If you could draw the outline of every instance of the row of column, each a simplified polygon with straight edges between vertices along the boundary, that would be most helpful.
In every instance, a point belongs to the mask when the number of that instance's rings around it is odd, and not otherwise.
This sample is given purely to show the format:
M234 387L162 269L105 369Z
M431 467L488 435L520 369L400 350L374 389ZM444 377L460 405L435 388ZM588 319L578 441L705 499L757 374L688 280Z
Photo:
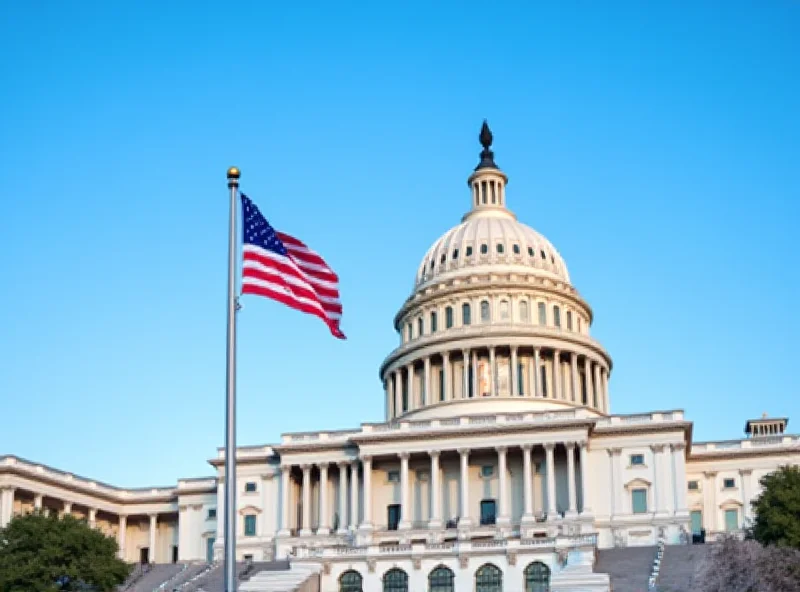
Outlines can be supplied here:
M545 362L540 347L533 348L533 355L528 358L527 385L520 385L518 369L519 359L518 346L510 346L510 396L519 396L524 392L526 396L545 397L560 400L567 400L567 380L572 394L571 401L582 405L583 389L580 378L582 368L588 405L608 413L608 368L585 355L579 363L579 355L571 351L568 372L561 360L562 350L550 350L551 383L545 391L541 376ZM415 362L396 369L388 375L385 385L387 418L396 417L404 412L403 395L405 391L408 400L407 411L437 402L439 397L432 397L432 355L423 358L423 373L420 393L416 392ZM439 354L442 359L444 401L469 398L470 386L470 367L472 367L472 394L479 397L478 350L466 348L461 351L463 377L460 392L454 387L451 353L446 351ZM496 346L488 347L490 373L490 396L498 396L498 375Z
M10 521L13 515L13 510L16 488L12 487L0 488L0 528L5 527ZM124 559L125 553L127 522L127 515L118 513L118 526L117 541L119 549L118 556ZM150 520L149 535L149 548L150 562L154 561L156 554L157 513L152 513L148 515ZM44 507L43 502L44 494L34 493L33 499L34 503L34 510L43 510L47 514L50 510ZM96 527L98 508L88 508L87 522L92 528ZM73 502L62 501L63 506L62 515L68 515L72 513Z
M339 463L339 514L342 520L338 532L342 534L348 531L347 513L348 467L351 480L349 524L350 529L372 530L372 456L362 456L360 460L363 468L363 520L359 525L359 462ZM580 514L590 514L586 492L588 459L586 442L566 442L568 506L564 516L573 517L578 515L575 457L575 448L579 449L582 492ZM441 503L442 499L441 474L439 462L441 451L433 450L429 453L431 485L429 529L442 528ZM498 525L510 524L510 517L507 460L508 447L497 447L498 463ZM397 528L404 531L412 527L410 505L409 452L398 453L400 463L400 520ZM558 518L555 461L555 443L545 443L545 478L547 485L547 515L550 520ZM526 444L521 446L523 458L524 504L523 523L534 523L532 454L534 445ZM461 515L458 527L469 527L472 523L469 514L469 461L470 449L457 449L460 459L460 501ZM301 492L303 512L300 536L312 535L311 512L312 485L311 476L312 464L301 465L302 475ZM328 464L318 464L320 474L318 523L317 534L330 534L331 528L328 513ZM292 467L284 464L281 468L282 480L282 523L280 535L289 536L289 496Z
M714 532L720 529L717 523L719 509L717 497L717 471L707 471L703 473L705 479L705 483L703 489L703 497L704 505L703 510L704 522L707 526L709 532ZM742 512L741 520L746 521L750 519L752 510L750 502L752 494L750 481L752 473L752 469L739 469ZM705 511L707 506L710 507L710 512Z
M653 456L653 476L652 489L653 513L664 516L686 511L685 495L686 481L684 456L685 443L675 444L655 444L650 446ZM629 513L622 498L626 487L623 481L622 448L609 448L607 452L609 456L609 471L611 482L610 512L611 516Z

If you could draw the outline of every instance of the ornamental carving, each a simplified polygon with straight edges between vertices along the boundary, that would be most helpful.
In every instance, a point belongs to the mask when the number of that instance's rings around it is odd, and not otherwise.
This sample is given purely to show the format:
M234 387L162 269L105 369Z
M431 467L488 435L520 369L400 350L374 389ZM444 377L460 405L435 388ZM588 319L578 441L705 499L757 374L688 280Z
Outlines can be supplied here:
M459 558L459 564L461 569L467 569L468 567L469 561L469 557L465 555L460 555Z
M412 557L413 568L416 570L420 570L422 565L422 561L421 557L417 556L418 557Z
M368 572L370 573L374 573L376 568L376 560L374 559L368 559L367 562Z
M323 563L323 571L324 575L330 575L331 571L331 561L327 561Z
M514 551L509 551L507 555L507 558L509 566L515 566L517 562L517 553Z

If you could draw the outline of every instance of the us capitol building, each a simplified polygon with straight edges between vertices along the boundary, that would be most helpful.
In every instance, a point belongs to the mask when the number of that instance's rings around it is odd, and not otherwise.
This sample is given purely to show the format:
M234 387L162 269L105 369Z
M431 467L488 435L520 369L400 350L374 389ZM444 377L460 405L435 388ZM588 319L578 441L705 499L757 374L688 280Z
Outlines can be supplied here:
M660 410L628 415L612 414L609 392L613 358L592 334L593 311L572 283L565 260L545 237L519 221L507 205L507 176L495 163L490 129L483 124L480 161L468 179L469 211L428 249L417 268L414 289L393 319L399 342L379 370L385 403L385 421L347 430L283 434L278 444L240 447L237 452L237 555L258 560L290 556L321 564L322 591L451 591L608 590L609 576L594 571L596 549L684 542L703 528L711 541L723 531L740 531L751 518L750 501L759 494L759 478L783 465L800 463L800 437L784 434L788 419L763 417L746 422L746 438L715 442L692 442L692 425L681 410ZM118 540L121 556L128 561L212 561L222 556L224 450L209 461L217 475L208 478L179 480L175 487L123 489L12 456L0 457L0 524L34 508L79 515Z

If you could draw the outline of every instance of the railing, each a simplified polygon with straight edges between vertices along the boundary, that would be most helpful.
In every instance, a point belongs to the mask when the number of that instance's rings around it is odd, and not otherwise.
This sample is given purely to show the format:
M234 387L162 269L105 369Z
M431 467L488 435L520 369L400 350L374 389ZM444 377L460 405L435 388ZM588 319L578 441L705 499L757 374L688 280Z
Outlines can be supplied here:
M650 423L668 422L675 421L682 421L684 418L682 411L669 411L667 412L657 412L642 414L614 416L599 419L596 423L596 427L600 428L605 427L632 425L638 425Z
M692 444L692 454L720 451L737 450L745 450L763 447L772 447L793 446L800 445L800 436L796 435L782 435L784 436L761 437L757 437L739 440L734 440L711 442L701 442Z

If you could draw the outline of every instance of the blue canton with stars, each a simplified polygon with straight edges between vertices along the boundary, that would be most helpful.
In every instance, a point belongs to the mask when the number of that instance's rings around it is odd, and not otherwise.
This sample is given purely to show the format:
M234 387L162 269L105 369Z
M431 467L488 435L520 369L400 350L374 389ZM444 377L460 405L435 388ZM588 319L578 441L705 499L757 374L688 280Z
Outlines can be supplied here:
M276 253L280 255L288 257L288 252L281 240L278 237L274 229L267 221L256 206L245 194L240 193L243 211L243 240L244 244L250 244Z

